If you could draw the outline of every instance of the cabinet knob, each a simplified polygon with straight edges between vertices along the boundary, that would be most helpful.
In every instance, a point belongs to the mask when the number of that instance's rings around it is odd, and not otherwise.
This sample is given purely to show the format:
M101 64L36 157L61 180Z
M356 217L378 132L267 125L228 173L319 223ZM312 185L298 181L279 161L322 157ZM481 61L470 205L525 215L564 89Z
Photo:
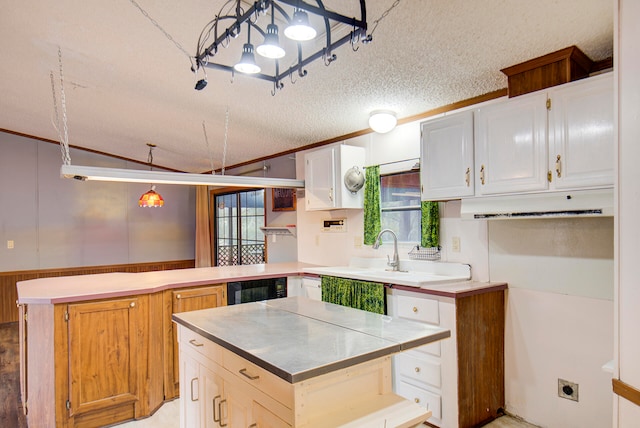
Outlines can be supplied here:
M418 373L420 372L420 367L415 367L415 372Z
M418 308L414 306L412 310L413 310L414 313L417 313L418 312Z
M177 300L181 299L181 294L177 294L176 297L176 299L179 299Z
M420 399L416 397L415 399L414 397L414 401L417 405L418 404L420 403Z
M130 302L130 306L131 308L135 307L136 303L135 305L135 302Z

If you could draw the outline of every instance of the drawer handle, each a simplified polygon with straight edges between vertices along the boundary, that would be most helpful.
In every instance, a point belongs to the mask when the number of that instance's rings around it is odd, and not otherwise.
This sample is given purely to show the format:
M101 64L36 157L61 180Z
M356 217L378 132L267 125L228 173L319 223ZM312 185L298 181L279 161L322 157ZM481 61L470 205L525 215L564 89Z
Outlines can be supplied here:
M412 310L413 310L414 313L417 313L418 312L418 308L414 306Z
M247 369L245 368L241 369L238 372L247 378L251 380L255 380L259 379L260 376L258 375L253 376L247 373Z
M199 343L195 340L197 339L193 339L189 340L189 343L196 347L200 347L204 345L203 343Z
M415 372L418 373L420 372L420 367L415 367Z
M222 423L222 406L224 403L225 405L227 401L228 400L224 399L219 402L220 423L220 427L224 427L228 425L228 422Z
M219 415L216 419L216 400L220 399L221 397L222 396L218 395L213 398L213 421L217 423L219 423L221 420L221 410L218 403L218 413Z
M198 381L198 380L197 376L196 378L192 378L191 381L191 401L195 401L194 402L199 400L199 396L194 399L194 381Z

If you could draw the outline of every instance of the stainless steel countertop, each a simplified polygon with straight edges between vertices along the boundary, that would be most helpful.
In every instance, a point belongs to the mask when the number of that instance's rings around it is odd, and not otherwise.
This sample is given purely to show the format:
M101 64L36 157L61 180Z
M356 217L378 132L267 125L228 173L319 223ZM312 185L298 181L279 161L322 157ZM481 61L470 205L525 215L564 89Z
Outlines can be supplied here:
M425 324L391 317L299 297L285 298L175 314L171 317L174 321L201 335L291 383L299 382L310 378L449 337L451 331Z

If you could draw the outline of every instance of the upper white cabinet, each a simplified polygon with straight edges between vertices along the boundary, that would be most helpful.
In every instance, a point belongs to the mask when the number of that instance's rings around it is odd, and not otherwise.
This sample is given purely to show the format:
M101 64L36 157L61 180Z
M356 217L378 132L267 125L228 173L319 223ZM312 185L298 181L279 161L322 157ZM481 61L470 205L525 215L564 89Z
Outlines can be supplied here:
M475 192L476 196L549 190L562 190L613 185L613 86L611 72L600 76L589 78L482 107L476 111L475 124L475 157L476 177Z
M556 88L550 95L549 126L549 167L552 173L552 182L555 189L570 189L580 187L613 186L614 175L613 86L613 73L606 74Z
M546 111L546 93L536 93L532 95L526 95L506 101L486 106L476 111L475 134L476 196L485 195L545 190L547 186Z
M465 111L421 123L421 200L435 200L474 196L474 161L473 138L473 111Z
M344 145L339 145L309 152L305 156L305 198L306 210L324 210L354 208L363 208L363 189L353 193L348 190L344 183L344 174L355 165L364 175L365 149L361 147Z

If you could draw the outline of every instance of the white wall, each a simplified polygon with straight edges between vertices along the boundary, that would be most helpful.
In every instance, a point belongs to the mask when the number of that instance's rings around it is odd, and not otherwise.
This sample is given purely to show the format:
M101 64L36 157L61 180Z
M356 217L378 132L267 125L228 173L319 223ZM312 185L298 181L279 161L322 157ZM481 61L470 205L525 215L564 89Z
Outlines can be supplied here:
M612 415L611 374L603 371L602 366L613 358L613 218L504 220L488 221L490 280L508 281L509 285L507 304L505 340L505 369L506 407L508 411L540 426L571 428L611 426ZM574 402L558 397L558 377L579 384L579 402Z
M136 203L140 195L150 189L147 184L84 182L60 178L61 154L58 145L0 132L0 249L0 271L7 271L194 259L195 192L193 187L162 185L157 190L165 200L164 207L156 209L140 209ZM125 161L71 149L72 164L121 168L142 168ZM14 241L14 249L8 249L6 243L10 240Z

